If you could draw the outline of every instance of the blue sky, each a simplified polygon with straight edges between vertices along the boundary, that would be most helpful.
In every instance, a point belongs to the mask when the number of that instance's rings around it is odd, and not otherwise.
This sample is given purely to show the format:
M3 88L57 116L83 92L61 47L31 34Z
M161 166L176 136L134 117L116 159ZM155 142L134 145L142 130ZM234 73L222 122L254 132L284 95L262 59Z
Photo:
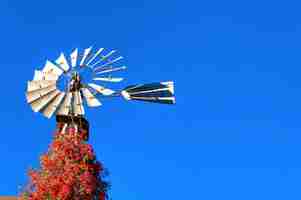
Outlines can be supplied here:
M119 50L129 68L125 74L126 81L116 87L121 88L130 84L167 80L175 80L177 102L175 106L158 105L136 102L127 102L121 99L105 101L103 108L88 110L87 116L91 125L91 136L90 140L99 158L111 172L110 179L112 183L111 196L115 199L141 200L162 199L204 199L208 200L231 199L301 199L300 129L301 97L301 23L300 4L292 1L224 1L218 0L206 1L180 0L124 1L32 1L2 0L0 4L1 44L0 61L2 94L0 100L1 139L0 144L1 163L0 168L0 195L14 195L18 194L18 186L26 183L26 171L30 166L37 167L40 154L47 151L55 125L55 119L48 120L32 111L25 101L26 81L32 79L34 69L43 67L46 58L55 59L61 51L69 53L75 47L85 48L91 45Z

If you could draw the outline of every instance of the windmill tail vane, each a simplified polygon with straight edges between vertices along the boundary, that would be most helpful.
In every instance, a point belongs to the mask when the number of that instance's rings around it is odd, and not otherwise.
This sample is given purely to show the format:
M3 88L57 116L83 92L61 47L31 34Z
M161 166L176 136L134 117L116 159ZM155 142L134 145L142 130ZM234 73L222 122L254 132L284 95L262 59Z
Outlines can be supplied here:
M154 83L146 84L134 85L126 87L125 89L121 91L122 96L126 99L129 100L136 100L152 102L157 103L170 104L174 104L175 102L175 98L173 97L174 91L174 83L171 81L167 82Z
M62 52L55 61L47 60L42 70L35 70L33 80L28 81L26 96L27 102L31 107L34 112L41 112L45 117L50 118L55 114L57 116L57 120L66 122L70 119L79 118L83 118L85 111L84 105L91 107L98 107L103 105L99 99L103 97L112 97L121 96L127 100L133 100L142 101L165 104L175 104L174 89L174 83L171 81L154 83L131 85L120 91L116 91L106 87L98 83L116 83L121 82L124 78L112 76L116 73L125 70L126 66L119 64L123 57L121 56L115 56L116 50L107 51L103 48L100 48L95 51L90 47L83 50L81 55L78 49L73 50L69 56L65 56Z

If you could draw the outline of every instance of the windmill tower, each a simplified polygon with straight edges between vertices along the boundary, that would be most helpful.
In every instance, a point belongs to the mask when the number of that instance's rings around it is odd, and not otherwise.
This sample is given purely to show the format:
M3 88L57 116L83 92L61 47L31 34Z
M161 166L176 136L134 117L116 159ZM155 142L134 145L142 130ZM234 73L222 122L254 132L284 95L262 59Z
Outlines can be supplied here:
M27 101L35 112L41 112L45 117L49 118L56 114L57 128L60 131L64 131L68 126L72 126L78 129L84 130L88 140L89 130L89 123L84 117L85 112L84 105L91 107L97 107L102 106L100 99L104 97L122 97L126 100L132 100L143 101L166 104L175 104L174 89L174 85L172 81L144 84L131 85L120 91L115 91L103 86L98 83L116 83L121 82L124 78L117 77L113 77L112 74L126 69L127 67L119 64L123 57L121 56L116 56L116 50L108 51L101 47L95 51L90 47L85 49L80 54L78 49L73 50L70 55L66 57L63 53L54 61L47 60L43 69L35 71L33 80L28 82L26 97Z

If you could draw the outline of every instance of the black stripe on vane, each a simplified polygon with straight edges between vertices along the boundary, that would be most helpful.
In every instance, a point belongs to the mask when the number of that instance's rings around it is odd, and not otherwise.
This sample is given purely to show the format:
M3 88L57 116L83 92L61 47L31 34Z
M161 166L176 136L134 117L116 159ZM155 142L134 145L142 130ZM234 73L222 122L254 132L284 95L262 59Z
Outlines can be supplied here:
M169 90L165 90L163 91L156 91L144 93L133 94L129 93L131 97L172 97L173 95Z

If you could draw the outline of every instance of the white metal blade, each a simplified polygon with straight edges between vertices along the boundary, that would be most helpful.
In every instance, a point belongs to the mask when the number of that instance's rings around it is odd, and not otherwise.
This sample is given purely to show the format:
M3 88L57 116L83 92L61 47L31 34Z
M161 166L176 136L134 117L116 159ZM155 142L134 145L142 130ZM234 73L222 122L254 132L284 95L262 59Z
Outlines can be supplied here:
M105 48L100 48L95 54L87 63L88 66L91 62L93 62L93 61L104 49Z
M65 97L62 104L60 106L57 112L58 115L68 115L71 109L71 104L72 96L73 96L71 92L68 92Z
M113 94L114 93L115 93L113 90L105 88L96 84L90 83L88 85L95 90L103 95L108 96Z
M34 81L41 80L42 80L42 75L43 73L41 71L37 70L35 70L33 79Z
M84 54L81 60L80 65L80 66L84 66L84 63L86 59L90 53L92 49L92 47L90 47L84 50Z
M49 81L45 80L41 80L39 81L28 81L27 88L27 92L29 92L40 89L51 86L51 85L55 85L56 83L56 81Z
M98 78L94 78L92 79L98 81L113 82L120 82L124 79L123 78L119 78L105 77L96 77Z
M33 91L29 92L27 92L26 96L28 104L29 103L30 103L36 100L53 91L56 90L56 86L49 86L49 87L38 90Z
M73 110L74 114L77 115L84 115L85 111L84 113L84 110L83 104L80 92L74 92Z
M58 75L56 76L60 76L63 72L64 71L59 68L54 64L48 60L47 60L45 65L42 71L42 72L47 73L52 73Z
M116 50L113 50L106 55L102 57L102 60L105 60L110 57L110 56L116 52Z
M108 65L112 64L124 58L121 56L117 58L106 63L99 67L104 67Z
M110 67L106 68L102 71L96 72L96 74L101 74L113 72L123 70L127 69L126 68L126 66L123 66L121 67L114 68ZM95 70L93 71L101 70L101 68L95 68Z
M52 80L56 81L58 79L58 75L48 72L46 72L48 73L37 70L35 70L34 76L33 80L35 81L42 80Z
M42 97L31 103L31 106L34 111L37 112L39 111L44 107L60 93L60 91L58 90L54 90L56 91L53 91Z
M64 54L62 53L61 53L58 59L55 61L57 65L61 67L66 73L69 69L70 68L67 60Z
M70 55L71 59L71 63L72 67L75 67L77 63L78 53L78 49L76 48Z
M112 51L107 54L108 55L102 56L102 58L94 64L93 65L92 67L94 67L98 64L110 57L112 54L116 52L116 50L112 50Z
M82 88L81 90L83 94L83 95L85 98L89 107L95 107L100 106L102 105L100 101L97 99L95 97L90 91L90 90L86 88Z
M57 96L56 97L51 103L50 101L50 104L44 109L43 114L45 116L48 118L50 118L57 109L60 104L62 101L65 95L65 93L63 92L59 92L61 93Z

